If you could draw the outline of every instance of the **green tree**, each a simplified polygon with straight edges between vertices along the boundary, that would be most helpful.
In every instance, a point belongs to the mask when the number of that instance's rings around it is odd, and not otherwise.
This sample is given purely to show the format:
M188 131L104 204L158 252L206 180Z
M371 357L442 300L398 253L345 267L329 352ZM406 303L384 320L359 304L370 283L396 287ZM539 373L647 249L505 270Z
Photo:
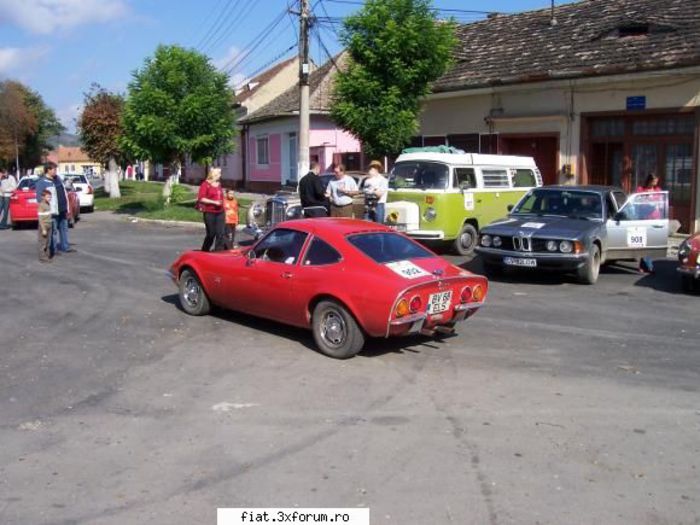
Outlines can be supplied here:
M35 132L29 135L25 142L25 148L21 159L25 167L32 167L41 163L46 153L53 148L52 140L66 129L64 125L60 122L53 109L46 105L42 97L36 92L25 86L21 86L25 89L25 98L28 109L34 116L36 120L36 128Z
M430 0L367 0L360 11L345 21L341 39L349 54L347 68L338 72L335 83L331 114L336 123L353 133L362 141L365 152L372 157L398 153L417 132L421 100L430 92L430 84L444 73L450 65L453 47L456 43L454 21L438 21Z
M117 163L123 164L127 160L122 146L123 128L124 99L121 95L109 92L97 84L93 84L90 91L84 94L84 108L78 119L77 125L83 148L91 158L108 167L105 178L105 188L112 198L118 198L120 194L116 170Z
M124 112L124 134L121 144L137 158L147 159L171 165L171 173L178 172L188 155L194 162L209 163L213 158L232 151L235 131L235 119L233 107L233 92L228 85L229 77L214 67L206 56L196 51L176 46L159 46L154 55L146 60L142 68L136 71L129 86Z

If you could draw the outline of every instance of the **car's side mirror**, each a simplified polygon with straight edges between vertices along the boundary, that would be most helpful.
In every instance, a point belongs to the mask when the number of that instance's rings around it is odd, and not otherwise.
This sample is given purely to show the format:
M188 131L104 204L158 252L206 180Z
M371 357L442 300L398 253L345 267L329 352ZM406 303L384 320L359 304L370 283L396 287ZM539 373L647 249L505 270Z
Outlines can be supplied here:
M509 204L508 206L507 204L507 210L508 212L512 212L513 208L514 210L514 206L513 204Z
M613 219L614 221L619 222L623 220L624 220L625 217L623 212L621 211L619 211L614 214Z

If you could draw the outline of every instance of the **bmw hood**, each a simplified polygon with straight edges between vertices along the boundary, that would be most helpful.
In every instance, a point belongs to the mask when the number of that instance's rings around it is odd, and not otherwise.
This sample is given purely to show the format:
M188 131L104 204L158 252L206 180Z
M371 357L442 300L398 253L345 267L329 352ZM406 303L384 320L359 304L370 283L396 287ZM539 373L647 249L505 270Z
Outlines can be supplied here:
M564 217L548 216L534 216L520 217L512 216L494 222L481 230L482 234L509 236L519 235L521 233L541 238L579 239L589 232L599 227L601 223L599 221Z

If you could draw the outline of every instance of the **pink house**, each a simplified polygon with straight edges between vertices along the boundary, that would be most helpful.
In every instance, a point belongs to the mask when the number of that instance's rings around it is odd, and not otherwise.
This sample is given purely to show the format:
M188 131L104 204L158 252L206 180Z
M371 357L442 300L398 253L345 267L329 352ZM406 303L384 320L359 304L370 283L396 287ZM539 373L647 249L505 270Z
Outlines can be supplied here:
M301 174L297 173L299 90L295 84L266 105L242 118L239 123L242 127L242 140L244 144L243 160L245 167L245 187L254 191L274 191L284 185L295 185ZM310 86L310 160L320 162L323 171L329 171L333 164L344 163L349 171L362 169L361 145L357 138L343 130L330 120L330 103L334 74L345 59L342 54L311 73L309 80Z

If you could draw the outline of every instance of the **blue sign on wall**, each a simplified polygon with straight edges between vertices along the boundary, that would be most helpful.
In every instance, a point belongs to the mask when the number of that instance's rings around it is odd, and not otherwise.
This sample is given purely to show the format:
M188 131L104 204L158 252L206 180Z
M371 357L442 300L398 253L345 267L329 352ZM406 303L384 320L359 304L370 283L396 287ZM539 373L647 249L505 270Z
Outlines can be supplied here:
M629 111L638 110L642 110L646 109L646 96L631 96L626 98L626 109Z

